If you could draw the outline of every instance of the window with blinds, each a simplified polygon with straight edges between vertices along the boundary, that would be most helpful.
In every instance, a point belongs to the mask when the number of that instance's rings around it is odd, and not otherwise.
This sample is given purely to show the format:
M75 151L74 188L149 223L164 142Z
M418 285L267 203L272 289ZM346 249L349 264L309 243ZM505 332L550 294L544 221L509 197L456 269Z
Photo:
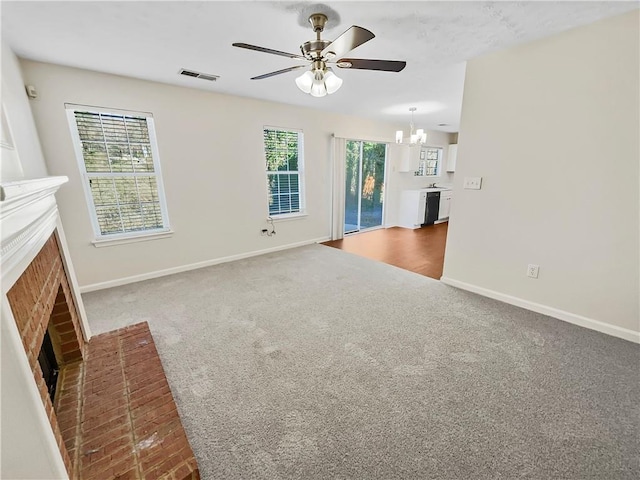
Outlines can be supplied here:
M67 110L85 190L92 215L92 221L97 239L124 235L168 231L168 221L163 191L152 118L151 114L97 110L87 107L67 106Z
M302 173L303 167L303 135L301 131L275 129L265 127L263 132L265 153L268 194L268 208L270 216L300 213L304 212L304 203Z

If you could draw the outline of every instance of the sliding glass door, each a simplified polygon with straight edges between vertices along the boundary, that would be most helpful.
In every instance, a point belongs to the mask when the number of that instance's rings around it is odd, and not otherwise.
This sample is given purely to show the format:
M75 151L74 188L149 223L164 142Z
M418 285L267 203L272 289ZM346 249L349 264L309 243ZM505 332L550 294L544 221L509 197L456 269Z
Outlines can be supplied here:
M384 188L386 157L387 149L385 143L368 142L350 140L346 141L345 178L345 233L351 233L370 228L382 226L384 209Z

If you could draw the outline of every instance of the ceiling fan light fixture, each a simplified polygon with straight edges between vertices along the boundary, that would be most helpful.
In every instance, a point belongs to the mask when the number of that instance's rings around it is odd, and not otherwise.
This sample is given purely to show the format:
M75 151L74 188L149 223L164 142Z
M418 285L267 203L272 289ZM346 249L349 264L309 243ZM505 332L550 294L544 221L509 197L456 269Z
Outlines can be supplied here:
M373 39L375 35L365 28L353 25L332 41L320 38L329 18L324 13L315 13L309 16L309 21L316 35L315 39L303 43L300 47L300 54L295 54L240 42L233 43L232 46L285 57L310 62L311 69L295 79L297 87L304 93L319 97L334 93L341 88L343 80L336 76L332 69L327 67L327 63L335 64L340 68L347 68L378 71L399 72L406 66L406 62L389 60L340 58L345 54ZM297 65L253 77L250 80L261 80L303 68L306 65Z
M295 79L296 84L301 91L307 94L311 92L314 80L314 73L310 70L308 70L300 76Z
M327 68L327 70L324 75L324 80L326 88L328 94L333 94L342 86L343 80L336 75L331 68Z
M327 94L327 90L325 86L325 84L323 80L316 77L311 88L310 94L315 97L323 97Z
M335 93L342 85L343 81L333 72L331 68L323 68L323 64L307 72L296 78L296 84L301 91L316 97L323 97L329 94Z

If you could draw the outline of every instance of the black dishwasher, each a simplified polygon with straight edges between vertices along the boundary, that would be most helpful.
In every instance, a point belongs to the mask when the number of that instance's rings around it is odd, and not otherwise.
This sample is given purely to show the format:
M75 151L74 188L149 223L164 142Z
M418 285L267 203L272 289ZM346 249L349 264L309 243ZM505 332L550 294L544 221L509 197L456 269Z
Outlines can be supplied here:
M433 225L438 218L439 212L440 192L427 192L427 196L426 203L424 225Z

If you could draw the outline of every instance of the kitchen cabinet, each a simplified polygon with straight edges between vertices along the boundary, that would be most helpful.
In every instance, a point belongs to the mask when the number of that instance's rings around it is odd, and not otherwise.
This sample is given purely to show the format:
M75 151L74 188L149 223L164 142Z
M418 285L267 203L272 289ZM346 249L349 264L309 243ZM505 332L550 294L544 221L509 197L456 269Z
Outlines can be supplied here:
M408 228L418 228L425 222L425 212L427 196L427 192L418 190L404 190L401 195L399 218L399 222L400 226Z
M442 191L440 194L440 199L438 220L448 219L450 212L452 193L451 191Z
M392 169L391 171L400 171L403 161L404 150L404 146L397 144L389 144L387 147L387 158L389 165Z
M398 225L407 228L420 228L423 224L428 223L426 218L428 198L428 193L432 194L437 191L440 195L439 204L436 199L435 207L438 211L438 215L431 220L431 222L440 223L448 220L452 194L451 190L436 187L434 188L426 188L419 190L406 190L401 193L399 208Z
M421 147L417 145L412 147L405 145L398 147L402 149L400 159L398 170L400 172L409 172L413 173L419 170L420 161L420 157Z
M446 171L449 172L455 172L457 157L457 151L458 145L456 144L450 144L448 148L447 163Z

